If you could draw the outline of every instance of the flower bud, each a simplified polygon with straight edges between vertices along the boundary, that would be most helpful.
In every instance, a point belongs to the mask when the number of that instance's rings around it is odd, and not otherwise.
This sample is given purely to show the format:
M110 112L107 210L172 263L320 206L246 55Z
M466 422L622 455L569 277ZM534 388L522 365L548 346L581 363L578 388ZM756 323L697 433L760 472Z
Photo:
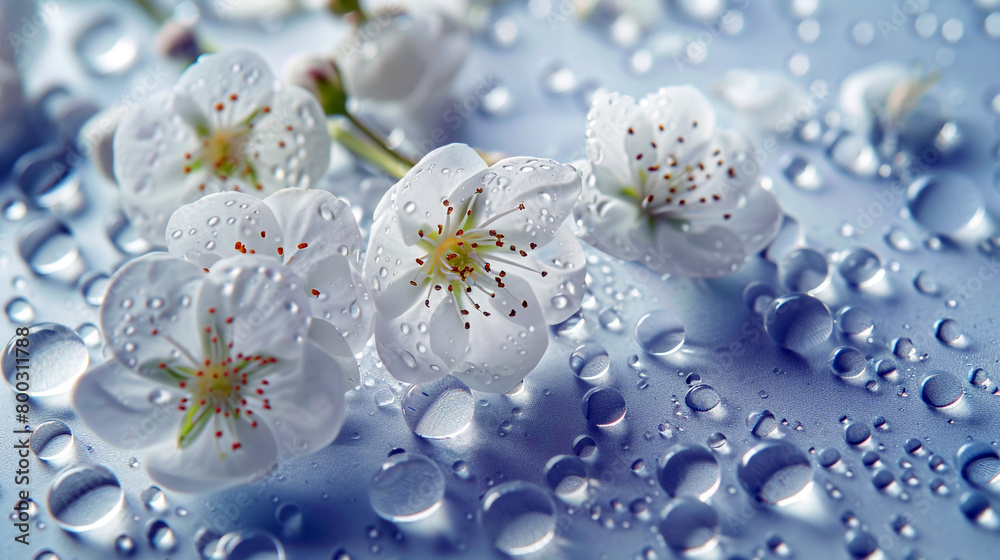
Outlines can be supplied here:
M347 95L342 84L339 71L332 57L319 54L302 54L291 59L284 70L287 83L309 90L317 98L327 115L346 114Z

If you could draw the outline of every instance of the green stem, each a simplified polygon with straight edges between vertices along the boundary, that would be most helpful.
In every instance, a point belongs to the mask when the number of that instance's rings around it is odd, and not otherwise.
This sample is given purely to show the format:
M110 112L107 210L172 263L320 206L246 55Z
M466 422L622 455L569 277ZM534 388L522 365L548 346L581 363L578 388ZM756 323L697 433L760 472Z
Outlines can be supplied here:
M350 122L372 142L379 146L381 149L389 154L401 163L411 168L416 165L416 162L411 160L389 147L381 137L353 115L349 112L345 112L345 115Z
M356 155L377 166L387 173L398 179L402 178L413 166L402 161L389 150L378 143L369 142L358 137L336 120L330 120L328 124L328 132L332 139L340 144Z

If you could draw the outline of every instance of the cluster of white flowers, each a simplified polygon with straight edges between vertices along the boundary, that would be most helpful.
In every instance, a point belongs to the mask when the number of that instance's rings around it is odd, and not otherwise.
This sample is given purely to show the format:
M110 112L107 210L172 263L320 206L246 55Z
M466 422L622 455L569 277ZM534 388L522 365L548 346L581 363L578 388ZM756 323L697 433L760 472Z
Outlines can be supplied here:
M737 133L716 128L712 106L691 87L666 88L637 103L625 95L599 94L586 126L588 160L573 166L545 159L511 157L489 166L473 148L455 143L430 152L385 193L374 214L367 244L348 203L316 187L327 166L330 146L320 105L306 90L275 82L263 60L246 50L204 56L189 68L174 89L132 110L115 135L114 163L124 208L142 235L169 251L136 258L115 272L101 308L101 321L113 358L87 372L75 387L75 404L84 421L106 441L124 448L143 449L149 474L163 487L197 492L243 482L268 473L276 461L314 451L334 441L345 417L344 393L359 383L358 357L374 332L374 347L387 371L402 382L421 383L454 374L476 391L507 392L536 367L549 345L548 326L564 321L579 310L585 292L586 258L576 231L592 246L625 260L638 260L658 270L693 276L717 276L731 272L775 235L781 213L772 195L754 177L737 171L749 149ZM378 95L389 87L365 75L385 76L384 61L362 62L348 73L348 89Z

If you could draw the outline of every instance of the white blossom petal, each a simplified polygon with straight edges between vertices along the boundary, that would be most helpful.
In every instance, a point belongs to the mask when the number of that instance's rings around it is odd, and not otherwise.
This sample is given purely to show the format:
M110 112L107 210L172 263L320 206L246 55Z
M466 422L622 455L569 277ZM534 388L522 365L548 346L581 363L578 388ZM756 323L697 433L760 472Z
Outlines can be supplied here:
M329 166L331 142L326 126L326 119L322 109L315 97L304 89L294 86L283 86L275 92L270 111L255 120L246 145L246 158L254 165L257 180L264 192L275 192L287 187L307 188L317 184Z
M365 255L363 278L379 314L386 319L393 319L420 300L423 292L412 287L409 282L415 278L421 267L414 261L423 254L420 249L397 240L402 234L395 213L389 212L372 225L369 245Z
M272 104L275 86L275 78L266 61L253 51L244 49L228 49L219 53L203 55L182 74L174 90L188 97L216 128L227 128L246 121L266 106Z
M290 255L298 244L308 242L308 255L304 252L297 255L295 261L286 264L303 277L307 274L310 257L317 260L335 254L349 259L355 265L360 263L362 235L354 215L348 203L326 191L313 189L284 189L268 197L264 201L274 214Z
M595 94L590 111L587 116L586 135L587 139L586 144L587 158L594 166L604 168L619 185L629 185L632 181L631 163L624 142L628 127L634 123L639 113L639 109L633 98L613 92L599 91ZM602 186L608 183L601 181Z
M124 264L111 278L100 311L101 326L109 347L117 359L132 369L171 360L182 360L202 346L198 335L197 307L205 274L199 267L165 253L151 253Z
M282 243L282 230L267 203L253 196L234 192L227 192L208 195L175 211L167 224L166 244L171 254L204 268L209 268L218 260L239 254L248 253L278 257L278 248Z
M271 258L254 255L240 255L222 260L215 264L205 278L205 285L199 303L201 323L226 334L226 339L232 344L231 353L249 355L266 355L277 359L299 360L308 330L310 303L302 288L303 282L297 275Z
M144 239L158 246L163 245L163 231L172 211L183 203L200 196L199 185L211 183L206 172L202 170L184 173L190 167L188 155L199 150L199 143L194 130L187 122L173 115L178 97L170 92L160 92L151 96L147 102L134 107L124 117L116 129L113 142L114 158L114 173L121 190L122 206L133 226Z
M346 335L347 342L355 353L360 352L371 337L375 313L375 303L364 286L361 274L351 263L348 258L337 254L333 254L314 262L309 260L310 264L305 270L298 271L302 276L306 292L311 298L310 305L313 316L330 322Z
M496 298L484 298L483 308L492 314L488 317L475 313L469 313L469 347L462 363L457 370L451 373L475 390L496 393L507 392L524 378L538 364L548 345L548 331L542 311L529 285L517 277L507 279L507 289L498 291Z
M271 386L267 392L273 404L268 419L269 425L281 448L278 455L282 458L290 458L312 453L327 446L335 440L344 422L346 410L344 395L346 391L345 380L350 374L341 370L341 363L314 342L307 342L300 366L301 374L294 379L295 383L290 382ZM357 367L352 357L355 372Z
M450 144L436 149L427 155L400 180L391 192L395 195L394 204L403 241L410 246L420 240L419 231L429 231L447 223L449 219L448 206L445 201L456 204L469 195L480 185L478 180L474 182L468 180L488 168L485 162L470 146L462 144ZM453 212L452 220L457 220L462 217Z
M417 384L438 379L451 371L445 362L431 351L430 333L430 311L421 304L408 307L400 315L390 318L380 316L375 325L375 344L379 357L388 371L398 380Z
M360 383L360 373L354 350L350 348L341 331L327 321L313 317L311 321L308 336L309 340L316 344L334 359L344 378L343 388L345 392L357 387Z
M265 423L253 428L245 421L234 421L235 438L227 433L221 438L216 438L208 433L202 433L187 448L179 448L177 441L165 441L144 451L143 458L149 476L161 487L180 492L197 492L214 491L249 482L269 474L275 465L278 451L276 439ZM239 441L242 446L235 451L231 448L232 441Z
M115 360L109 360L101 365L91 368L78 379L72 393L73 405L83 421L100 438L113 446L125 449L138 449L157 444L175 435L181 416L177 408L178 402L182 395L173 388L146 379L138 375Z
M470 182L484 189L483 196L477 197L472 212L477 224L492 222L492 227L503 234L509 243L526 246L530 243L541 245L549 242L571 212L581 193L581 180L577 171L571 167L551 160L543 160L532 158L516 157L503 160L477 175L481 180Z
M529 266L548 272L545 276L525 271L513 272L523 278L531 287L538 301L547 324L556 324L566 320L580 308L586 287L586 256L580 243L573 233L566 227L557 229L555 238L539 248L529 255Z

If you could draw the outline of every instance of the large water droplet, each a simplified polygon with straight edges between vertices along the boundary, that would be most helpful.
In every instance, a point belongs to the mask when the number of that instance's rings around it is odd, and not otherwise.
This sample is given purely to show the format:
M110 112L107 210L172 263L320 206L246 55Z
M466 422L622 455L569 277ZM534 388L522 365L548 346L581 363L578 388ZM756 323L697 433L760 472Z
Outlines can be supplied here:
M660 461L658 472L659 483L670 497L685 496L692 496L705 501L716 492L721 482L721 468L715 456L706 448L699 446L684 447L675 445Z
M444 495L445 485L444 476L435 462L423 455L403 452L393 455L384 462L372 477L368 490L370 503L377 514L384 519L394 522L407 522L419 520L430 515L439 508Z
M124 493L115 475L105 467L97 464L81 464L69 468L59 473L50 485L47 496L47 507L50 514L59 526L70 532L77 532L97 528L107 523L120 512L124 504Z
M219 547L222 551L221 558L225 560L285 560L285 553L283 547L279 540L265 531L251 530L226 534L219 539Z
M942 234L949 234L957 232L982 217L984 213L982 197L976 185L968 177L955 173L925 175L919 178L910 185L907 191L907 200L910 213L917 222L932 232Z
M454 437L465 431L471 423L475 406L470 388L452 375L437 380L409 387L401 400L404 419L412 431L419 436L428 439L445 439Z
M682 345L685 339L685 331L683 323L674 313L664 310L655 310L644 315L638 320L635 330L636 339L645 351L654 355L668 355L678 350Z
M949 318L938 321L935 327L936 337L943 343L949 346L957 348L963 348L968 345L968 341L962 331L961 327L958 322Z
M551 541L555 533L555 505L547 493L536 485L520 481L502 483L486 491L480 503L479 520L484 532L499 550L510 555L521 555L539 551Z
M800 450L790 443L783 441L762 443L748 451L744 456L738 468L737 475L742 486L752 497L765 504L783 504L804 493L812 484L812 470L808 457Z
M865 357L861 352L854 348L848 347L841 347L834 350L830 357L829 363L833 373L842 378L853 378L865 373L867 366L867 361Z
M946 372L940 372L928 376L923 381L921 385L921 398L930 406L936 408L943 408L954 404L963 396L961 385L957 378Z
M55 220L48 220L35 223L26 230L19 242L19 251L23 259L37 275L50 277L70 283L75 282L85 271L86 267L70 229L64 224Z
M149 525L146 532L147 539L153 549L164 552L168 552L174 550L178 544L177 538L172 528L163 520L159 519L155 519Z
M619 391L611 387L595 387L586 393L582 402L583 413L588 422L595 426L602 427L608 427L616 425L624 419L626 412L626 401Z
M774 414L767 410L749 412L745 423L753 435L759 438L766 437L777 429L778 422Z
M802 294L793 294L776 299L767 310L764 320L766 332L776 345L798 352L803 352L827 340L832 332L833 322L829 309L818 299Z
M15 336L6 346L2 360L2 369L7 383L16 390L32 396L48 396L68 391L74 382L86 369L89 363L89 353L83 341L75 331L65 326L53 323L41 323L29 327L29 333L26 337ZM18 379L18 373L26 370L30 370L30 383ZM30 352L30 369L26 367L23 359L28 355L23 352ZM28 346L18 346L18 341L24 339L28 341Z

